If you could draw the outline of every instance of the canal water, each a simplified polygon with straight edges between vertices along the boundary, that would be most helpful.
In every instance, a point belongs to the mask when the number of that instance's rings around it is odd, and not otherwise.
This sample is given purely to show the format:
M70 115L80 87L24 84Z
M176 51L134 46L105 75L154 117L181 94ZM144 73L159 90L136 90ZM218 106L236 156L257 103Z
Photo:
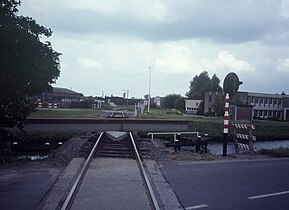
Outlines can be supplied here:
M257 150L266 149L270 149L285 148L289 148L289 140L283 140L281 141L270 141L260 142L254 142L254 146ZM221 143L209 143L208 145L208 149L210 153L215 155L219 155L223 154L223 144ZM235 152L234 144L231 142L229 142L228 145L227 150L227 154L234 154Z

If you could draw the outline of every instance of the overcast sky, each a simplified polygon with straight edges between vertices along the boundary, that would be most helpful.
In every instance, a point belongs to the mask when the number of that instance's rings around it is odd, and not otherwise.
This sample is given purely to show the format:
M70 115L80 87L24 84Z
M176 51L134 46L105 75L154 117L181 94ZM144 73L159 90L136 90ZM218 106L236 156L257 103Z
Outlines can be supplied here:
M61 62L61 75L57 82L54 86L71 88L86 95L108 95L121 96L124 90L129 90L129 97L142 97L149 92L149 67L151 67L151 96L163 96L173 93L184 95L189 91L190 82L195 75L199 75L205 69L211 77L215 73L221 80L222 87L224 77L230 72L236 72L243 84L239 90L255 92L278 93L284 92L289 95L289 0L273 0L181 0L76 0L24 0L19 8L20 14L34 18L40 24L52 29L53 34L48 40L52 43L53 49L63 54L60 58Z

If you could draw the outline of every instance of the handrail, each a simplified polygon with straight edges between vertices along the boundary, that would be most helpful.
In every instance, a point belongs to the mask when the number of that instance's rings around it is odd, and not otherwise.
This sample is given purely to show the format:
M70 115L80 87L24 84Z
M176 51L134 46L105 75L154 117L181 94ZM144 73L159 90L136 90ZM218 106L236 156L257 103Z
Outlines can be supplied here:
M197 138L199 136L199 132L157 132L159 133L151 132L153 133L148 133L148 135L151 135L151 139L155 138L154 137L154 135L174 135L174 140L176 140L176 135L179 134L179 135L184 134L196 134Z

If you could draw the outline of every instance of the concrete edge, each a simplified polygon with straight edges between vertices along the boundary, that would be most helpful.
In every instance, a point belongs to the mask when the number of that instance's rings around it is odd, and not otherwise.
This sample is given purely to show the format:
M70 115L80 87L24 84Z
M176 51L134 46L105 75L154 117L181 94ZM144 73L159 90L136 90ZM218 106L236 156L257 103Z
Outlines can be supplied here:
M64 168L48 192L44 197L42 201L36 208L37 210L44 209L42 210L61 209L60 204L64 201L65 197L69 191L71 186L76 178L80 169L83 164L85 159L83 158L73 158L69 164Z
M218 160L200 161L187 160L181 161L173 161L179 165L183 165L198 164L213 164L224 163L241 162L251 162L272 161L289 160L289 158L285 157L286 158L281 158L267 157L269 158L252 159L240 159L222 160Z
M145 160L145 165L157 193L157 195L160 200L162 204L162 209L169 210L173 209L175 210L179 210L184 209L178 199L176 195L162 174L160 169L156 162L152 160Z

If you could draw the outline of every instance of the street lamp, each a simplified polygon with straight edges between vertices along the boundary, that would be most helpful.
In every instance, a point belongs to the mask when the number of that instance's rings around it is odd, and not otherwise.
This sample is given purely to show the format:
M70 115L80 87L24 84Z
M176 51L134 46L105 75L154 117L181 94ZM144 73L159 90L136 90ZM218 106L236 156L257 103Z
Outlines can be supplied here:
M149 86L148 101L148 114L150 111L150 101L151 97L150 93L151 89L151 67L149 67Z
M126 101L128 107L128 99L129 93L129 89L125 90L124 89L122 90L124 94L124 98L126 98Z

